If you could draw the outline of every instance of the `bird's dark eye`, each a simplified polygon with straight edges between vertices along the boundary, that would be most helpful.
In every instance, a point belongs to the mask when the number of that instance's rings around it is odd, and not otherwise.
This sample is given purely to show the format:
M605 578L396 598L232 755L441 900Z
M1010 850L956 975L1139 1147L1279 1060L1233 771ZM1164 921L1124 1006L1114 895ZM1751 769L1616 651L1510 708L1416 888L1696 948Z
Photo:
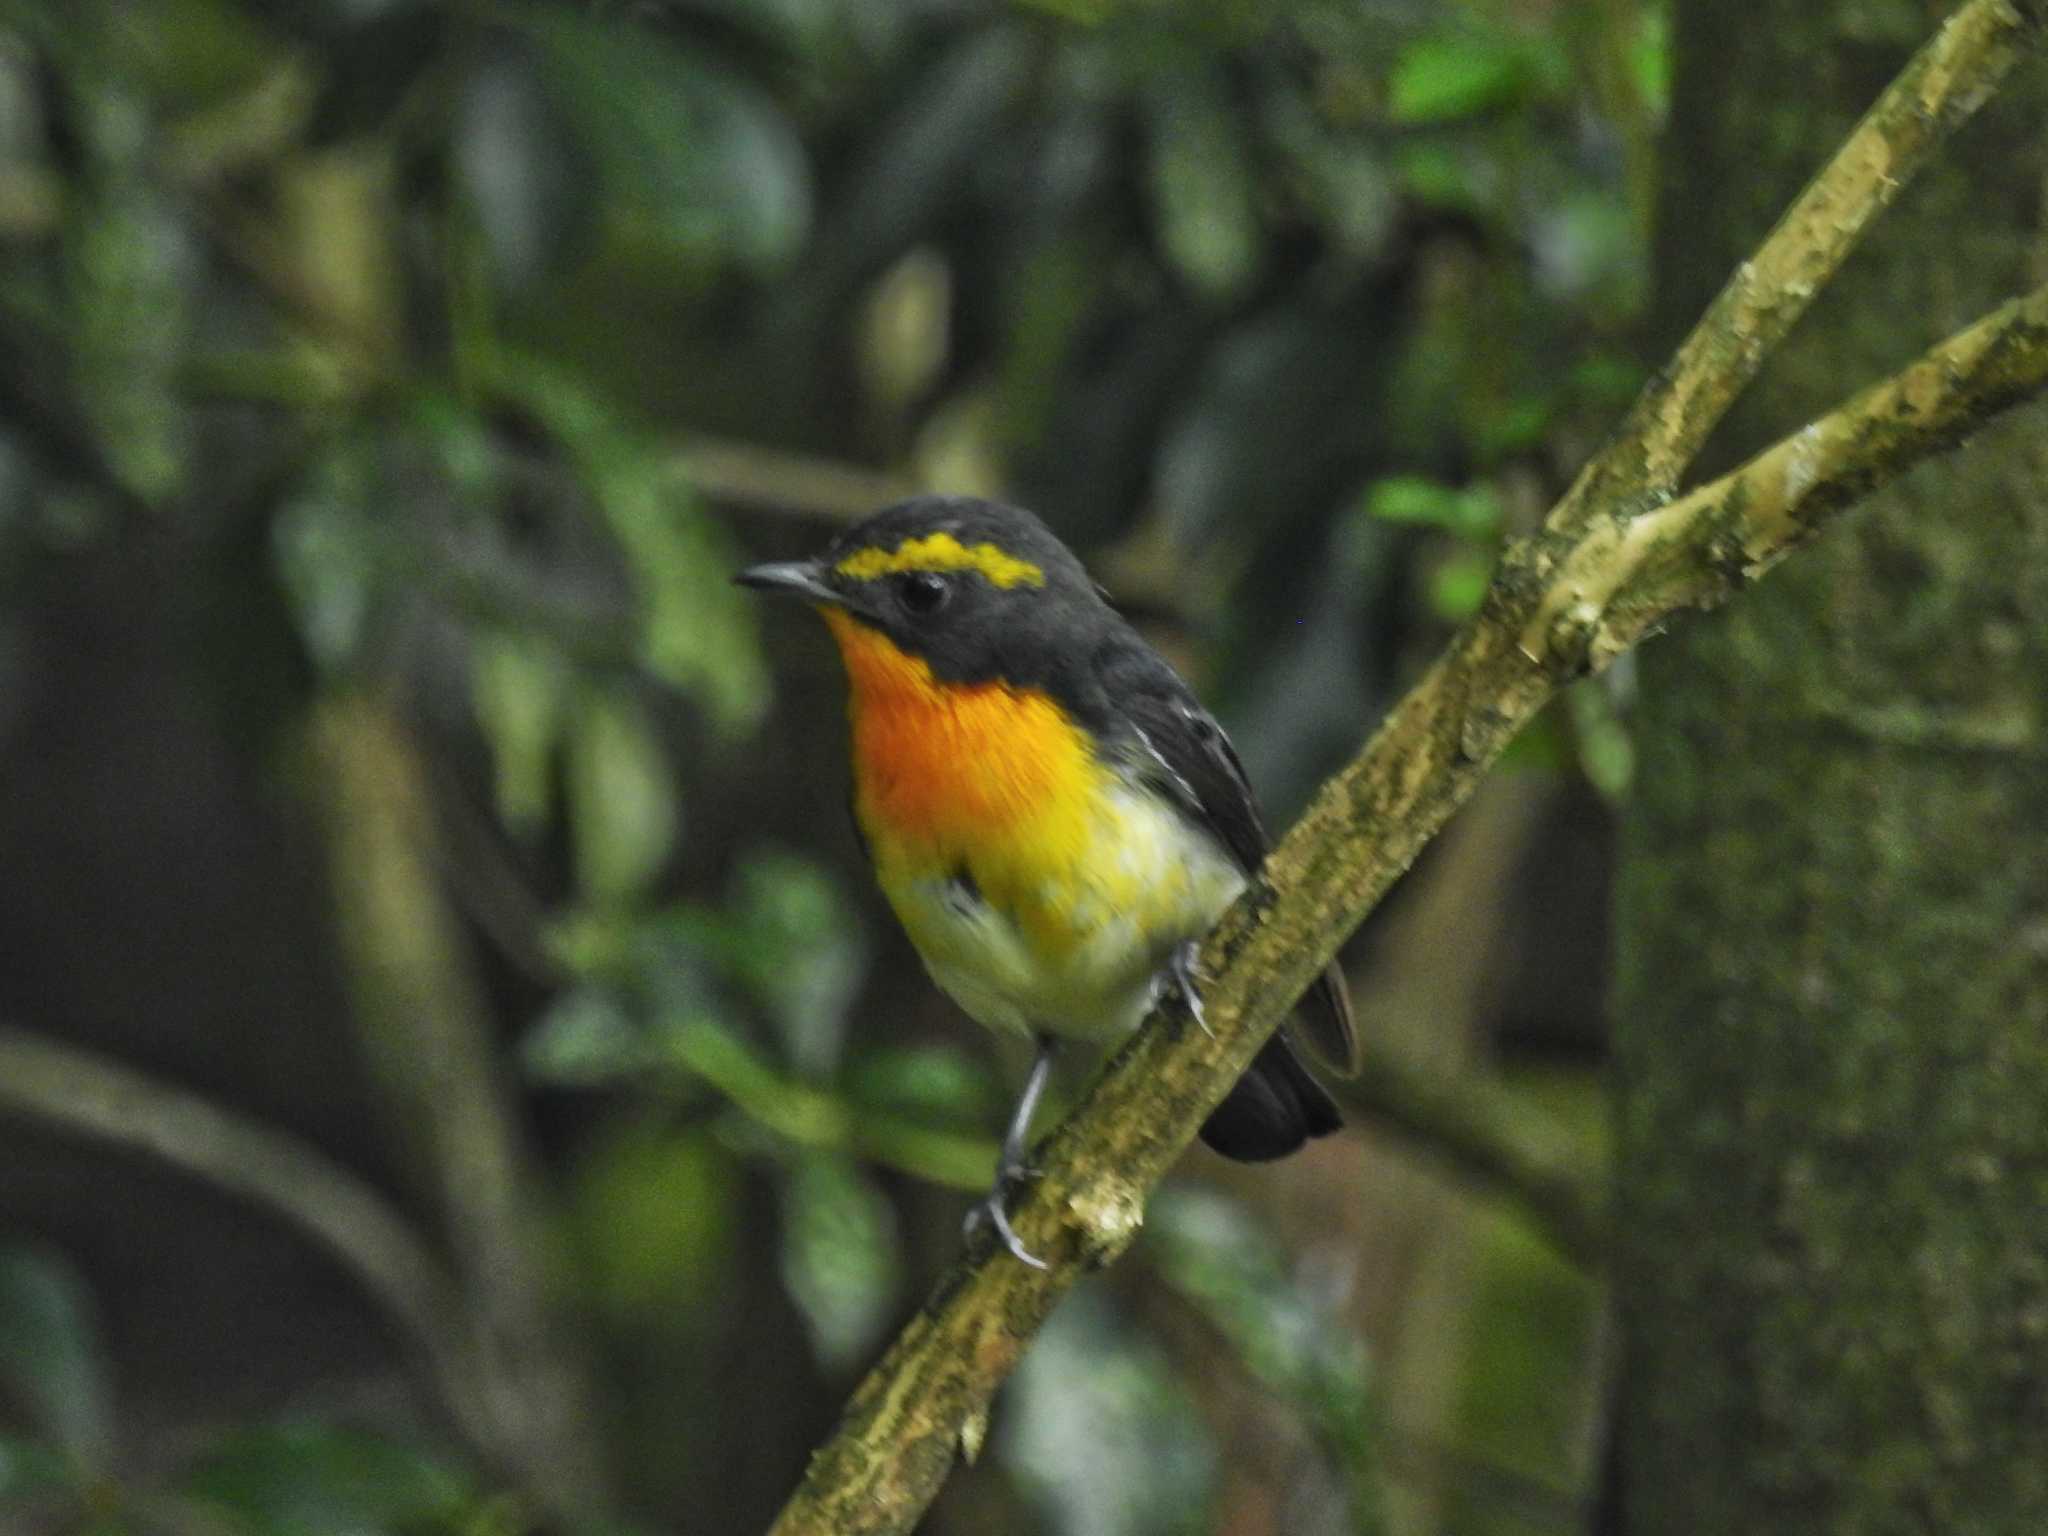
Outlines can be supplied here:
M941 575L928 571L904 572L895 579L896 594L903 607L912 614L922 616L934 613L944 606L951 594L951 586Z

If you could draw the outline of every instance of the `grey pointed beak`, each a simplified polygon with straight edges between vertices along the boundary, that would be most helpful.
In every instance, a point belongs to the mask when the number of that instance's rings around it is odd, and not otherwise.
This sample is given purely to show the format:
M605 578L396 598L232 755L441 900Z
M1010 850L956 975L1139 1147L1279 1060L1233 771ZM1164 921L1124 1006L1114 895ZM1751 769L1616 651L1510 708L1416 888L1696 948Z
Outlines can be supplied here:
M824 568L815 560L755 565L740 572L732 579L738 584L763 591L796 597L809 602L844 605L844 598L824 582Z

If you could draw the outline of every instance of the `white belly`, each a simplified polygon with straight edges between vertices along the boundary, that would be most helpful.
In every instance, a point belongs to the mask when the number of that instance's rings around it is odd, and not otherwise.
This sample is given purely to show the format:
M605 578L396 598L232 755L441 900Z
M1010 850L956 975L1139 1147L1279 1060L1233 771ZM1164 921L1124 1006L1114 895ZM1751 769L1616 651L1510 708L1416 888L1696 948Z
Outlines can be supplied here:
M1152 979L1175 946L1206 931L1244 887L1245 877L1219 844L1148 792L1118 786L1109 793L1085 859L1076 867L1050 867L1023 890L987 882L935 878L905 881L888 893L935 982L975 1020L993 1028L1095 1039L1116 1039L1140 1023L1150 1003Z

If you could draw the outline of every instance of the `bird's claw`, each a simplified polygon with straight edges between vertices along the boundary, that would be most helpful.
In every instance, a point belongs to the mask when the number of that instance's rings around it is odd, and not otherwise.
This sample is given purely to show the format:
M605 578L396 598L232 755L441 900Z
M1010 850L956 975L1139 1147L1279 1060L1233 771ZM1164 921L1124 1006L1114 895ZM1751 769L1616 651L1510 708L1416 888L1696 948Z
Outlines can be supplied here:
M1206 1020L1206 1010L1201 998L1194 966L1200 952L1200 942L1190 938L1173 948L1164 967L1165 984L1160 988L1162 995L1168 986L1178 993L1182 1007L1187 1015L1202 1032L1211 1039L1215 1037Z
M1017 1188L1037 1175L1035 1170L1019 1165L1001 1171L993 1188L985 1198L969 1209L963 1224L963 1236L971 1239L985 1220L992 1225L1004 1246L1012 1256L1029 1267L1045 1271L1049 1266L1026 1248L1010 1223L1006 1208L1008 1198Z

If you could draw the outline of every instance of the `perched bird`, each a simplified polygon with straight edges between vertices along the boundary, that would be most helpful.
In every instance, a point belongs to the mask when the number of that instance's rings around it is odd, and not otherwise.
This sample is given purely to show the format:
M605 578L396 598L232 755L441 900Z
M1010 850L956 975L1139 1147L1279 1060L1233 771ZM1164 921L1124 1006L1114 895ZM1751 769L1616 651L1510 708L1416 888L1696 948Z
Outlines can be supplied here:
M1038 1051L1004 1139L996 1185L968 1222L987 1217L1016 1258L1038 1266L1011 1228L1005 1202L1026 1176L1024 1142L1060 1040L1115 1041L1138 1024L1166 985L1178 987L1190 1016L1202 1022L1192 965L1201 937L1241 891L1268 848L1252 792L1232 744L1170 665L1114 611L1074 554L1033 514L986 499L924 496L884 509L847 531L814 560L750 567L737 581L814 604L835 636L849 678L853 818L881 887L936 984L981 1025L1032 1036ZM1202 1127L1202 1140L1225 1156L1251 1162L1281 1157L1341 1124L1336 1106L1278 1032ZM1344 980L1333 965L1305 1001L1302 1019L1319 1054L1342 1071L1355 1070L1355 1041Z

